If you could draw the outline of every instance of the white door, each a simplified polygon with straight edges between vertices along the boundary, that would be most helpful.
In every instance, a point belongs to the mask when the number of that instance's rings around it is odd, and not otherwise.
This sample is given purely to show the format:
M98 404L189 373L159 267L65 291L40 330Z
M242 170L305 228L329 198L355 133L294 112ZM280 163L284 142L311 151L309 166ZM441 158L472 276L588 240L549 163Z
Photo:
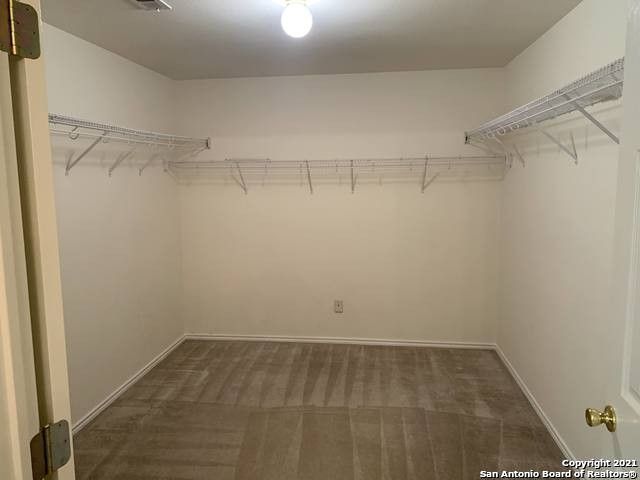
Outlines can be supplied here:
M64 325L63 319L51 154L48 126L44 59L22 59L0 51L0 426L0 479L28 480L32 478L30 440L46 425L70 418L70 409ZM71 480L76 477L72 457L68 464L48 477L54 480ZM32 7L40 14L40 0L21 0Z
M627 46L625 60L623 137L619 167L616 213L616 236L613 287L614 307L609 318L602 319L609 327L610 338L591 338L588 331L575 333L599 351L607 373L604 379L593 378L593 382L603 382L609 384L603 402L614 407L617 415L617 427L615 433L610 433L601 425L601 432L590 432L601 436L604 456L612 458L640 460L640 0L630 0ZM605 405L585 405L602 410Z

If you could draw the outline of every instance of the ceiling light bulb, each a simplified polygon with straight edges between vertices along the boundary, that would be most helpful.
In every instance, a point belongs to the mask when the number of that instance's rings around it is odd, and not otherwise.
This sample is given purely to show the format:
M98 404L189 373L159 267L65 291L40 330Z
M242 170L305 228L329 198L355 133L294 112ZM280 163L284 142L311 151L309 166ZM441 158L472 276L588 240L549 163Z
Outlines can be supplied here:
M294 38L301 38L307 35L310 31L313 25L313 18L311 12L304 2L293 1L287 5L282 14L281 21L282 27L286 34Z

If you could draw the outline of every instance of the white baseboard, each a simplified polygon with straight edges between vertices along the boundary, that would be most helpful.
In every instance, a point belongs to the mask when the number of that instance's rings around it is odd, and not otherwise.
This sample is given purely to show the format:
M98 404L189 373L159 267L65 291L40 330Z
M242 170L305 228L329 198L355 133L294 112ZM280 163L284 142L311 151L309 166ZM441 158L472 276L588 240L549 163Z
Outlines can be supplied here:
M180 345L184 342L186 336L182 335L172 343L159 354L112 393L73 425L71 433L76 434L116 400L129 388L160 362Z
M300 336L255 335L200 334L185 334L185 340L235 341L272 342L287 342L340 344L363 345L397 346L418 347L453 348L480 349L494 350L496 345L492 343L472 342L419 341L361 338Z
M539 417L560 449L567 459L575 460L576 458L569 447L551 421L542 408L533 394L524 381L517 372L515 368L498 345L495 345L495 350L498 355L513 377Z

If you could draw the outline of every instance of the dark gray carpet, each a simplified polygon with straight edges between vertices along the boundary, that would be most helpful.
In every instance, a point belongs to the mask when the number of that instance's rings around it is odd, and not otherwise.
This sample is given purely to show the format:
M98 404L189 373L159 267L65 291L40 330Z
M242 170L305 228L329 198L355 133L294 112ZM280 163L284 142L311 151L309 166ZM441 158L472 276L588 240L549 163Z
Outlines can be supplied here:
M515 469L559 469L562 454L495 353L482 350L284 343L186 341L74 438L78 479L111 479L330 480L478 479L480 470Z

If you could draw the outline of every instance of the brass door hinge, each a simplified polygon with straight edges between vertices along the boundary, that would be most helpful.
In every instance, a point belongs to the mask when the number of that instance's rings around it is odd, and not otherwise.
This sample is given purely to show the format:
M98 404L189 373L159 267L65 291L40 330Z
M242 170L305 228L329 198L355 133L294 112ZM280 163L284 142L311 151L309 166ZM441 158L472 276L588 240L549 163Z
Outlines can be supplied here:
M5 51L14 56L33 59L39 58L41 52L40 47L39 22L37 11L30 5L13 0L0 0L0 50Z
M71 456L71 444L69 423L65 420L46 426L31 440L30 445L32 464L33 480L41 480L62 467L67 464Z

